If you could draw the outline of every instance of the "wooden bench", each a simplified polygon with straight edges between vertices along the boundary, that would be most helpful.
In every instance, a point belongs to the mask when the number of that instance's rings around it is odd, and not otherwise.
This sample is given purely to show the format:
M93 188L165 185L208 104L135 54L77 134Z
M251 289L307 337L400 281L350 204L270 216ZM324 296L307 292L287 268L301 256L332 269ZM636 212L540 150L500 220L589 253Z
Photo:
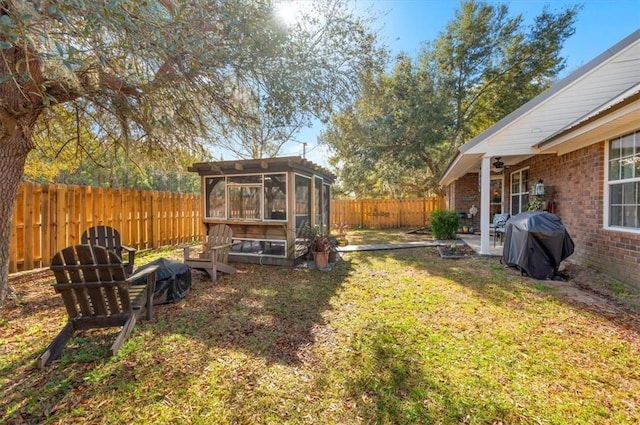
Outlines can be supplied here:
M65 248L54 256L50 268L54 274L56 282L53 286L54 290L62 296L68 317L67 323L37 360L38 367L42 368L59 357L64 347L77 331L100 328L123 327L111 347L111 354L115 355L129 335L142 311L146 309L146 319L153 320L153 298L157 265L127 278L121 258L114 252L104 247L89 245L76 245ZM132 285L131 283L146 277L146 285Z

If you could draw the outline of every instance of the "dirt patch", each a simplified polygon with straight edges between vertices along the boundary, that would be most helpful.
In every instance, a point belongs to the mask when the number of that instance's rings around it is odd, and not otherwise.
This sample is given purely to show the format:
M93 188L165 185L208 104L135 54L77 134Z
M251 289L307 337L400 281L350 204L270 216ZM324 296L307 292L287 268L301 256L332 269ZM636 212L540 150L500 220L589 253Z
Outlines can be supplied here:
M625 327L640 331L640 295L637 290L622 283L605 274L591 268L565 262L561 268L562 272L568 276L567 281L555 280L536 281L541 285L553 289L554 295L566 302L574 303L581 308L601 315ZM505 270L511 274L521 274L518 269L505 266Z

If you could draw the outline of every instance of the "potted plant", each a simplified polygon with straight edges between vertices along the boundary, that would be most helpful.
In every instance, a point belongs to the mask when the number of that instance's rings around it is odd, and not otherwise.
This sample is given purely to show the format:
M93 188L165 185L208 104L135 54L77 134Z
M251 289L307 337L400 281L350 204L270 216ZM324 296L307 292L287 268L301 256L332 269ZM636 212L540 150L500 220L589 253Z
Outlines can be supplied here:
M338 245L341 246L345 246L348 244L348 240L346 238L346 231L349 227L347 223L340 223L338 224L334 224L333 227L336 231L337 234L336 239Z
M317 268L324 268L328 266L328 259L331 242L329 236L323 233L321 228L318 226L308 228L307 233L307 238L309 242L309 250L313 256L315 264Z
M537 197L531 200L530 200L528 204L526 204L524 209L527 211L536 211L543 210L546 205L546 202L541 199Z
M310 246L310 249L314 257L314 261L317 268L324 268L328 266L328 262L330 245L330 241L328 235L320 234L313 239Z

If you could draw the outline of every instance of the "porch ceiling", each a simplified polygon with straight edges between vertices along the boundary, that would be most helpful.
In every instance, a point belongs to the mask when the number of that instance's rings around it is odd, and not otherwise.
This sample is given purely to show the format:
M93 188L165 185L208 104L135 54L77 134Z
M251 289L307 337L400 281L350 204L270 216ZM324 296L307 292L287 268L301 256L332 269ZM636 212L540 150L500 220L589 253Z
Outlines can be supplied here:
M469 173L480 173L481 169L482 158L485 156L489 156L493 159L491 161L493 164L495 158L500 157L502 162L505 164L505 168L499 169L491 168L492 173L498 173L503 172L510 167L519 163L532 156L532 154L504 155L497 151L490 154L489 153L459 154L459 155L449 168L447 172L443 177L440 182L441 185L446 186L458 179Z
M450 165L440 181L440 185L447 186L456 180L468 173L477 166L478 170L482 158L482 154L465 154L459 153L452 163Z

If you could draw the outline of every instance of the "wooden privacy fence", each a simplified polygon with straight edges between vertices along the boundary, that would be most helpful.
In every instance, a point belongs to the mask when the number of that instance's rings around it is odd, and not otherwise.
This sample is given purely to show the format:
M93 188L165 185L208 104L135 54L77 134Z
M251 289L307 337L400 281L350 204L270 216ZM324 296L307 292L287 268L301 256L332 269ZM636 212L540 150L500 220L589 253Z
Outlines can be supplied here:
M432 198L408 199L375 199L353 200L334 200L331 204L331 224L346 223L352 227L379 228L420 227L429 225L431 213L435 210L446 208L444 197L430 197Z
M124 244L140 250L189 243L200 240L202 235L202 207L200 194L187 194L129 189L109 189L90 187L23 182L20 186L15 205L10 253L9 272L14 273L49 266L53 255L65 247L79 243L82 234L87 228L97 225L110 225L120 232ZM432 211L445 208L444 198L439 197L416 199L394 199L332 200L331 205L331 224L346 223L353 227L379 228L420 227L429 225Z
M192 242L202 237L201 195L127 189L114 189L48 184L42 185L23 181L20 186L15 205L11 243L9 273L48 266L53 255L64 247L80 243L80 237L87 228L96 225L110 225L120 232L124 244L139 249L146 249Z

